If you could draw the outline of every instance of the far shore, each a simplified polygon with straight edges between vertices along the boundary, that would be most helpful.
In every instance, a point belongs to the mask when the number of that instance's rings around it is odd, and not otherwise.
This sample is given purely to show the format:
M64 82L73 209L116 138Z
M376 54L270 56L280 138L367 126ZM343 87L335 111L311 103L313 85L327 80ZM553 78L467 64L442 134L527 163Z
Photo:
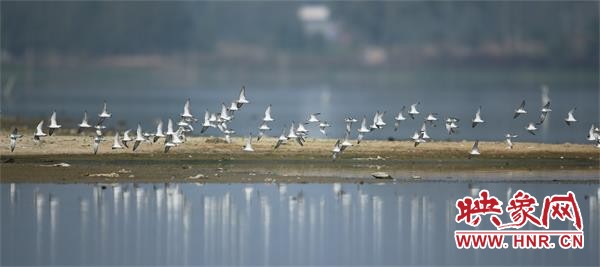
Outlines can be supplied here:
M274 150L275 138L265 138L253 144L255 152L242 152L243 138L234 138L229 145L219 138L209 137L189 137L185 143L172 149L169 153L163 153L162 139L154 144L142 143L135 153L131 149L111 150L112 137L102 142L97 156L92 153L92 137L62 135L47 137L42 144L35 144L30 137L21 138L14 152L10 152L6 135L0 136L0 182L191 182L214 183L259 182L343 182L428 181L452 181L457 179L534 181L547 179L570 182L597 182L600 177L600 150L592 145L578 144L549 144L516 142L513 149L507 149L503 142L479 142L481 155L467 159L473 141L437 141L421 144L417 147L410 141L364 140L361 144L350 147L334 162L330 155L335 139L308 139L303 147L292 141ZM375 172L385 172L395 179L375 179L370 175ZM61 167L61 163L67 163L68 167Z

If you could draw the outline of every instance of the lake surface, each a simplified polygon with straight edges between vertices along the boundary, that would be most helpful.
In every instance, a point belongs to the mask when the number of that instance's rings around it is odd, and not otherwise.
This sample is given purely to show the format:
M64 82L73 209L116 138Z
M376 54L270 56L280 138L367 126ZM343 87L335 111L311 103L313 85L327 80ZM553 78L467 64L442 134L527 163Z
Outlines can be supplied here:
M428 135L437 140L502 140L507 132L520 135L515 141L560 142L585 143L590 126L599 122L598 112L600 97L597 78L587 78L573 73L540 75L526 72L494 73L473 72L454 74L419 71L414 74L392 73L343 73L323 70L323 74L283 73L268 74L276 77L269 81L258 81L254 76L265 76L264 72L243 76L225 73L210 72L199 78L195 85L168 86L169 81L153 82L160 73L148 73L116 78L112 75L99 80L72 84L67 81L85 75L84 71L39 77L29 86L16 86L9 96L4 96L1 108L2 114L22 118L48 118L53 109L57 109L59 122L63 121L63 127L74 127L81 119L84 109L94 118L100 112L103 100L107 100L114 117L106 122L109 127L121 130L135 127L140 121L145 130L154 131L158 119L178 118L186 98L191 97L192 113L203 119L205 109L220 113L221 103L228 105L237 98L241 84L247 85L247 97L251 103L236 112L234 121L229 124L239 135L256 134L267 106L273 104L272 114L276 121L270 124L272 130L268 135L279 136L283 128L291 123L307 120L310 113L321 112L320 118L330 123L329 136L333 138L344 137L344 117L351 116L360 120L364 115L370 124L376 111L386 111L384 118L388 125L385 129L367 134L366 138L383 139L387 138L408 139L420 126L429 112L439 113L438 127L429 127ZM545 83L549 86L547 96L551 101L553 111L535 136L524 130L528 123L539 121L542 94L541 85ZM407 106L420 101L420 116L403 122L398 133L393 130L393 119L403 106ZM448 115L460 118L458 135L447 135L443 122ZM482 117L488 123L472 128L471 121L479 105L483 106ZM527 100L526 108L530 113L513 120L513 112L523 99ZM577 106L575 115L579 122L568 128L564 122L568 111ZM315 125L309 125L310 136L323 137ZM211 129L204 135L220 135L217 129ZM58 85L55 76L68 76ZM287 82L283 77L290 77L298 81ZM178 84L178 80L171 80L170 84Z
M417 182L413 183L363 184L127 184L103 186L91 184L1 184L1 265L155 265L237 265L289 264L298 265L397 265L401 264L424 265L599 265L600 188L598 184L518 183ZM558 248L551 250L458 250L452 236L456 229L472 229L454 222L456 199L475 194L485 188L506 204L508 197L520 189L530 193L540 201L545 196L574 191L582 213L585 236L585 249L565 250ZM566 222L552 220L550 229L573 230ZM500 219L509 220L504 213Z

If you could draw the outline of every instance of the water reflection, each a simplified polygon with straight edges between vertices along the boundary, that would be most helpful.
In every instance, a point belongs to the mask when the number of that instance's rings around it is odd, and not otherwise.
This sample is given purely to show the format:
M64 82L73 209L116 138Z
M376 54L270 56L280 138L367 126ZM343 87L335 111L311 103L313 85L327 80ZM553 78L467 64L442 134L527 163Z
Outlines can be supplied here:
M599 208L600 189L597 184L582 184L430 183L371 185L341 184L326 185L274 184L225 185L163 184L61 185L37 184L2 184L2 265L82 264L87 265L120 264L192 264L196 265L233 264L309 264L313 265L334 264L525 264L598 265ZM456 198L475 194L484 188L504 201L516 190L524 189L538 198L571 190L577 195L584 221L585 250L459 250L454 247L453 232L467 227L454 223ZM551 226L569 230L569 223L555 221ZM490 227L482 223L481 228Z

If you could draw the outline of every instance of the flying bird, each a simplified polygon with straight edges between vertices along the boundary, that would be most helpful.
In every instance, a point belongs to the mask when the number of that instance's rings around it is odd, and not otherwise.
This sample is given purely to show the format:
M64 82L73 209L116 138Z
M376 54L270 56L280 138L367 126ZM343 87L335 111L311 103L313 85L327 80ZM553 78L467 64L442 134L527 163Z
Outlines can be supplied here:
M527 114L527 111L525 109L525 104L526 104L525 100L523 100L520 105L521 106L517 107L514 111L514 114L513 119L515 119L522 114Z
M361 123L361 127L358 129L357 130L359 134L358 135L357 140L357 144L361 144L360 143L363 138L365 133L367 133L371 132L371 129L367 128L366 123L366 118L364 115Z
M310 114L309 117L308 122L317 122L321 121L316 117L322 113L312 113L314 114Z
M457 131L458 127L457 122L458 124L459 119L452 117L448 117L446 120L446 121L445 125L449 135L455 134Z
M190 98L187 98L184 104L183 113L180 114L181 118L188 122L196 121L196 120L192 114L191 115L190 106Z
M284 126L284 129L283 129L281 134L278 139L274 147L274 149L276 149L282 144L287 142L288 138L285 134L285 130L286 126Z
M508 132L505 136L505 140L507 144L507 149L512 149L513 147L512 138L515 138L519 136L517 135L513 135L509 133Z
M48 127L48 135L51 136L55 130L56 130L62 127L62 126L57 124L56 116L56 112L54 110L53 112L50 119L50 124Z
M334 161L336 160L337 156L341 153L341 149L340 140L338 139L335 144L332 150L332 157Z
M470 159L474 156L480 155L480 152L478 146L479 142L480 141L476 140L469 154L468 159Z
M115 149L123 149L124 147L123 142L122 144L121 140L118 130L115 134L112 147L113 151Z
M270 105L269 104L265 111L265 114L263 120L265 122L270 122L274 121L274 120L271 115L271 110L272 106Z
M87 111L84 111L84 116L81 123L79 124L78 125L78 131L77 133L79 134L85 129L93 127L88 123L88 116Z
M530 134L535 135L535 131L539 130L538 129L533 122L530 122L526 128L526 129Z
M133 148L133 151L135 151L138 147L141 142L146 141L146 137L145 139L142 133L142 128L140 123L138 123L136 132L136 136Z
M156 130L156 131L153 136L153 143L156 143L160 138L164 138L165 136L165 134L163 132L163 121L161 120L159 120L158 123Z
M246 139L246 142L243 148L243 151L248 152L252 152L255 150L252 147L251 140L252 142L252 137L251 132Z
M246 99L245 92L245 86L242 86L238 99L239 100L236 100L237 105L238 109L241 108L243 104L247 104L250 102Z
M99 120L98 124L102 124L104 120L111 117L113 115L110 113L108 113L107 106L106 100L105 102L104 100L102 112L99 115L98 113L99 119Z
M479 106L479 107L475 115L475 116L472 121L472 128L473 128L479 124L485 122L481 117L481 106Z
M425 121L429 123L431 123L429 124L435 126L434 122L435 123L438 119L437 117L434 117L438 115L437 113L430 113L426 116Z
M550 107L550 101L548 101L541 109L540 121L536 124L540 125L543 124L543 123L546 119L549 113L552 111Z
M98 151L100 143L101 142L103 141L103 137L101 136L96 135L94 138L93 149L93 153L96 155Z
M394 119L395 119L395 127L394 131L397 131L399 127L401 122L407 119L405 117L403 114L405 110L405 108L407 107L403 106L398 114Z
M421 103L419 102L416 103L411 105L408 113L411 118L411 119L415 119L415 115L418 115L420 113L417 109L416 107Z
M577 121L574 116L574 111L575 113L576 109L575 107L568 112L567 117L566 119L565 117L565 123L569 126Z
M128 147L127 142L130 141L132 141L131 136L130 138L129 134L131 131L131 129L127 129L129 130L124 131L123 136L122 143L127 149Z
M34 141L39 142L41 137L45 137L46 135L47 134L43 132L43 125L44 121L43 120L39 122L36 128L36 130L34 134Z
M320 131L323 135L327 136L326 129L327 128L332 126L326 122L328 121L323 121L319 123L319 127Z
M17 139L22 137L22 135L18 133L18 129L16 128L15 127L9 136L10 140L10 151L13 152L16 146Z

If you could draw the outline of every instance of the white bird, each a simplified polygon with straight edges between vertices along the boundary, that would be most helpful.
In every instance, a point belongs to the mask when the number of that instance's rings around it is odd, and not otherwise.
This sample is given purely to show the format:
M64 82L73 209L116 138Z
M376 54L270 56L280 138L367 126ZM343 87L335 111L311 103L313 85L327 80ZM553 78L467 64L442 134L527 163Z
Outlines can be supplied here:
M267 122L271 122L274 121L274 120L271 115L271 110L272 106L270 105L269 104L265 111L265 115L264 116L263 121Z
M475 115L475 116L472 121L472 129L480 123L484 123L485 122L481 117L481 106L479 106L479 107Z
M252 135L250 133L248 137L247 136L246 142L243 148L243 151L248 152L252 152L255 150L252 147L251 143L252 139Z
M538 129L533 122L530 122L526 128L527 131L533 135L535 135L535 131L538 130Z
M102 124L104 120L111 117L113 115L110 113L108 113L107 108L107 104L105 100L104 102L102 112L99 114L98 115L100 119L99 120L98 124Z
M446 121L445 125L449 135L456 133L456 132L458 128L457 121L458 123L459 119L452 117L448 117L446 120Z
M245 92L245 86L241 86L243 87L241 88L238 100L236 101L238 109L242 107L243 104L247 104L250 102L246 99Z
M16 146L17 139L22 137L22 135L20 134L18 134L18 129L16 128L15 127L9 136L10 140L10 151L13 152Z
M283 129L281 134L278 139L276 145L275 143L274 149L276 149L282 144L287 142L288 138L285 134L285 130L286 126L284 126L284 129Z
M294 127L295 123L293 120L292 123L290 127L289 133L288 134L287 139L294 139L302 146L303 146L302 139L300 138L302 137L297 135L295 130Z
M316 117L321 114L319 113L312 113L314 114L310 114L309 117L308 122L317 122L321 121Z
M369 129L374 130L374 129L378 129L378 127L377 123L379 119L379 111L376 111L375 115L374 115L372 123L369 127Z
M516 119L519 115L523 114L527 114L527 111L525 109L525 104L526 104L525 100L523 100L518 108L514 110L516 111L514 113L513 119Z
M118 131L115 133L114 140L112 147L113 151L115 149L123 149L124 147L121 141L120 135L119 135Z
M505 140L507 144L507 149L512 149L513 147L512 138L515 138L519 136L517 135L513 135L509 133L508 132L505 136L506 139Z
M478 146L479 141L477 139L474 144L469 154L468 158L471 159L473 156L480 155L480 152Z
M36 128L36 132L34 134L34 140L37 141L35 142L40 141L40 137L45 137L46 135L47 134L42 131L44 121L43 120L39 122Z
M417 115L421 112L419 112L416 107L421 103L419 102L416 103L411 105L408 113L412 120L413 119L415 118L415 115Z
M97 154L99 148L100 142L104 141L103 140L103 137L101 136L96 135L94 139L93 148L93 149L94 154Z
M133 148L133 151L135 151L138 147L141 142L146 141L146 137L145 139L142 133L142 128L140 123L139 122L137 128L136 132L136 136L135 141Z
M348 147L352 146L352 144L349 139L349 132L346 132L342 144L341 142L340 152L342 152Z
M188 122L195 121L195 119L190 110L190 98L187 98L184 105L183 111L184 112L180 114L181 118Z
M372 131L366 126L366 116L363 116L362 122L361 123L361 127L358 129L357 130L359 134L358 135L357 140L357 144L361 144L360 143L363 138L365 133L368 133Z
M173 142L174 136L175 135L167 135L165 139L164 148L164 153L170 152L169 151L171 147L175 147L177 145Z
M430 113L426 116L425 121L430 123L430 125L434 125L435 127L434 123L438 120L438 118L434 116L439 115L436 113Z
M552 111L550 107L550 101L548 101L541 109L540 121L536 124L540 125L544 122L547 117L549 113L550 112Z
M379 115L378 115L375 123L378 129L379 129L383 128L386 124L383 120L383 116L385 115L386 111L382 111L384 112L379 113Z
M91 128L92 127L88 122L88 116L87 111L84 111L84 116L81 123L79 124L78 125L78 132L76 133L80 134L83 130L87 128Z
M587 140L590 141L596 141L594 140L598 139L598 135L595 130L594 124L592 124L590 128L587 136Z
M127 142L130 141L132 141L131 136L130 138L129 134L131 131L131 129L129 129L125 131L124 130L122 142L125 147L128 148Z
M106 128L106 126L99 124L98 124L94 126L96 135L99 136L103 136L102 130Z
M421 133L415 132L412 138L414 142L414 147L417 147L420 143L424 143L428 141L424 138L424 132L419 132Z
M160 138L164 138L165 136L163 132L163 122L161 119L158 123L156 130L156 131L153 136L153 142L156 143L159 139Z
M235 111L239 110L237 106L237 104L234 100L234 102L232 102L229 108L229 110L233 113Z
M308 134L309 131L306 129L304 125L308 123L299 123L297 128L296 129L296 134L300 136L304 136Z
M346 132L350 132L351 131L351 127L353 123L357 122L357 120L351 117L347 117L345 118L346 128Z
M328 121L323 121L319 123L320 132L324 135L327 136L326 129L327 128L332 126L326 122Z
M332 150L332 156L333 160L336 160L337 156L341 153L341 149L340 140L338 139L335 144L333 149Z
M205 132L209 127L216 127L216 125L212 122L211 122L210 118L210 114L208 110L208 108L205 112L204 121L202 125L201 131L200 132L201 134Z
M56 116L56 112L54 110L53 112L50 119L50 126L49 124L48 129L49 127L48 132L49 130L48 135L50 136L52 135L54 131L62 127L62 126L57 124Z
M398 114L394 119L395 119L395 127L394 131L397 131L399 127L400 123L401 122L405 120L407 120L406 119L403 114L405 110L405 108L407 107L403 106Z
M573 123L577 122L577 121L574 116L574 113L576 109L574 106L568 113L567 118L565 118L565 123L569 126Z
M229 111L223 102L222 104L221 113L220 118L225 121L229 121L234 118L229 113Z
M257 141L261 141L260 140L264 134L265 131L270 131L271 129L267 124L266 120L265 122L264 120L263 122L259 128L259 134L257 138Z
M421 135L422 133L422 138L427 140L432 139L428 136L427 131L427 126L425 122L423 122L420 132Z

